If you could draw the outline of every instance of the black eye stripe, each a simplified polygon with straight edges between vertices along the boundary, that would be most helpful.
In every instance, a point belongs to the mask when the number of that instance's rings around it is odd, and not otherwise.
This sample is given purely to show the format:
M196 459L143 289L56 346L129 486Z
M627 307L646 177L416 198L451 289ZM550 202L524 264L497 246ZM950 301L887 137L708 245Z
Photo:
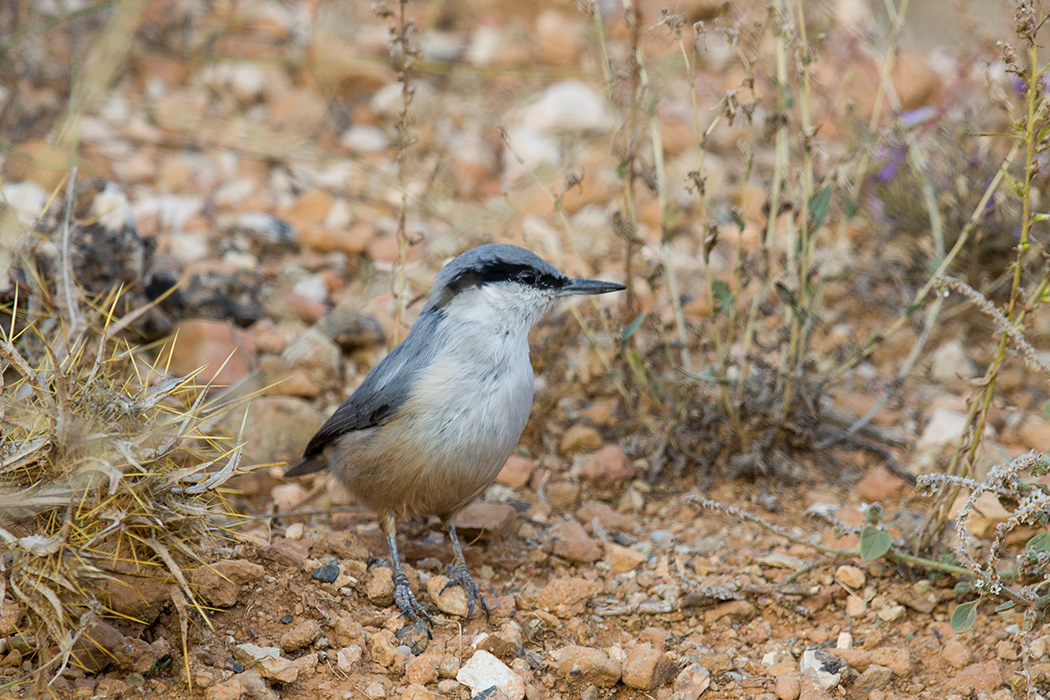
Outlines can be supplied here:
M544 288L556 289L564 286L566 279L559 274L544 273L532 266L500 261L492 261L476 269L464 271L452 279L448 285L449 290L454 294L466 288L492 282L509 281L516 281Z

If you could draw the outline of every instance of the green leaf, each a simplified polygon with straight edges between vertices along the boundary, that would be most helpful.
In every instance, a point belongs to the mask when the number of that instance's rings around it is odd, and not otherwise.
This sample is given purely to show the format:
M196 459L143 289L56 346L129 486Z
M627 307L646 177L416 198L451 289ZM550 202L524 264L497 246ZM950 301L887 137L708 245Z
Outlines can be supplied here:
M1011 600L1012 601L1007 601L999 605L995 608L995 612L1003 612L1011 609L1016 606L1016 602Z
M953 611L951 617L951 625L952 629L955 633L960 634L970 630L975 625L977 617L977 606L980 600L976 600L958 605Z
M1044 418L1050 418L1050 400L1046 401L1041 407L1041 412Z
M637 331L647 314L647 312L643 311L622 331L621 336L622 340L626 340L633 336Z
M888 533L873 526L869 525L862 530L859 543L861 558L865 561L872 561L885 555L890 549L892 545L892 538Z
M745 230L746 225L744 220L736 209L730 208L728 213L738 228L741 233Z
M716 313L722 313L728 308L733 298L732 292L730 290L728 283L722 280L714 280L712 283L712 291L714 298L718 305Z
M831 199L832 190L830 185L826 185L818 194L811 198L810 205L812 220L812 231L815 231L821 227L826 217Z
M1027 548L1039 551L1050 552L1050 532L1044 531L1032 537L1027 544Z

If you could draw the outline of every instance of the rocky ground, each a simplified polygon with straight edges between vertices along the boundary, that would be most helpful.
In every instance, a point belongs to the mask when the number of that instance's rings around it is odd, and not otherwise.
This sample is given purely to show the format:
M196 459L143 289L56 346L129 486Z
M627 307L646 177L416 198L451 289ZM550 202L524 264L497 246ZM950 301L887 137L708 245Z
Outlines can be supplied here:
M690 46L694 21L710 28L697 43L695 113L677 42L659 3L643 3L639 45L646 59L653 117L660 126L669 196L679 218L664 247L661 197L640 178L634 201L638 229L624 236L622 179L630 39L618 4L603 4L602 38L585 10L568 3L412 2L407 11L418 26L404 178L397 172L403 95L389 47L392 19L359 2L170 2L151 0L68 15L0 7L0 52L15 69L0 79L3 195L24 226L32 225L69 172L69 151L78 149L76 275L91 292L122 282L135 306L180 283L136 328L176 374L204 366L217 383L257 387L243 435L247 461L259 466L229 494L243 520L236 537L208 546L213 565L188 572L209 614L191 616L186 650L170 588L145 586L110 606L137 620L110 619L100 653L55 680L46 691L56 698L557 698L1013 698L1050 685L1050 639L1037 624L1022 655L1022 613L985 602L973 630L955 635L948 620L955 605L972 598L951 574L815 551L814 545L854 551L868 503L882 503L888 532L906 538L929 512L909 477L942 466L959 436L967 400L997 345L989 323L956 298L931 335L927 350L905 382L894 377L922 330L909 324L819 397L826 424L865 415L887 389L895 396L873 420L872 445L785 446L744 480L732 464L664 448L690 430L704 390L672 366L680 361L676 323L702 330L713 314L702 275L731 279L737 262L761 245L775 160L769 117L775 39L765 2L731 4L720 26L718 2L677 2ZM492 613L467 619L463 591L442 591L452 550L434 523L405 523L399 537L412 585L435 619L432 636L398 616L389 569L368 564L387 549L375 522L322 474L291 482L280 476L323 420L406 329L439 266L454 254L488 239L524 243L571 273L631 282L630 293L554 314L534 334L537 403L521 447L487 493L457 519L468 562ZM974 116L988 133L1009 128L993 107L1012 89L993 42L1012 38L1007 16L960 13L930 32L930 3L916 3L882 122L888 136L868 153L878 171L841 248L817 254L831 278L813 345L815 377L904 313L933 255L914 190L894 191L901 145L922 142L931 172L942 168L945 225L957 232L997 165L998 147L953 141ZM816 168L832 182L844 180L875 104L886 23L879 10L849 1L810 10L811 35L821 48L813 67ZM980 462L987 467L1050 444L1046 381L1012 361L1001 377ZM34 657L13 641L24 612L6 604L0 617L0 685L34 669ZM726 117L700 150L694 115L705 130L730 92L747 100L747 64L755 71L756 126ZM1012 242L986 241L960 264L976 285L1007 270ZM636 388L620 334L641 311L647 314L631 345L662 394ZM968 529L986 541L1010 513L986 496ZM700 507L701 497L732 504L785 529L789 536ZM709 335L686 340L696 374L713 351ZM1036 309L1029 328L1037 348L1050 339L1050 315ZM705 271L703 217L716 222L719 240ZM773 347L781 318L762 316L759 346ZM398 214L406 202L406 265L399 265ZM931 120L917 133L901 128L892 111ZM707 172L703 207L690 174L703 162ZM668 269L680 285L681 319L670 301ZM603 81L603 49L615 71ZM25 684L0 691L25 698ZM653 172L651 149L638 170Z

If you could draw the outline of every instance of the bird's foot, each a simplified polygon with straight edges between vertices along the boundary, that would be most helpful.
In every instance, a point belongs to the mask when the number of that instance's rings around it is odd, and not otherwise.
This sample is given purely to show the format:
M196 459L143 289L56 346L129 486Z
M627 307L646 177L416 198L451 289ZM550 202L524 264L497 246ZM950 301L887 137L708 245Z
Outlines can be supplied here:
M432 626L431 618L423 606L419 603L411 589L407 576L401 570L395 570L393 575L394 591L394 601L404 616L408 618L414 623L424 623L428 629Z
M490 620L490 611L486 601L480 593L465 564L454 564L449 566L448 575L448 581L442 589L442 593L453 585L459 585L466 593L468 604L467 621L472 615L476 601L480 601L486 616L486 621Z

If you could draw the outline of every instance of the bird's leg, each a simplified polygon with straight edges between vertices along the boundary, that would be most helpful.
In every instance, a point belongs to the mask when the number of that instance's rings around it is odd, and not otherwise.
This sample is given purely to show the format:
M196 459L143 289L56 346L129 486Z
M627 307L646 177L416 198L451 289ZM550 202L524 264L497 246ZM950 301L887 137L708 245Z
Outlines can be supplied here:
M427 627L431 627L431 619L412 591L407 577L403 570L396 542L396 520L393 513L387 513L381 520L381 529L385 532L390 552L391 564L393 572L394 600L403 615L415 623L425 622Z
M466 619L469 620L475 607L475 601L480 601L488 622L490 615L490 611L486 601L481 595L468 570L454 523L450 523L447 528L452 544L454 552L454 559L449 568L449 582L443 587L442 591L455 584L461 586L467 595L468 603L468 613Z

